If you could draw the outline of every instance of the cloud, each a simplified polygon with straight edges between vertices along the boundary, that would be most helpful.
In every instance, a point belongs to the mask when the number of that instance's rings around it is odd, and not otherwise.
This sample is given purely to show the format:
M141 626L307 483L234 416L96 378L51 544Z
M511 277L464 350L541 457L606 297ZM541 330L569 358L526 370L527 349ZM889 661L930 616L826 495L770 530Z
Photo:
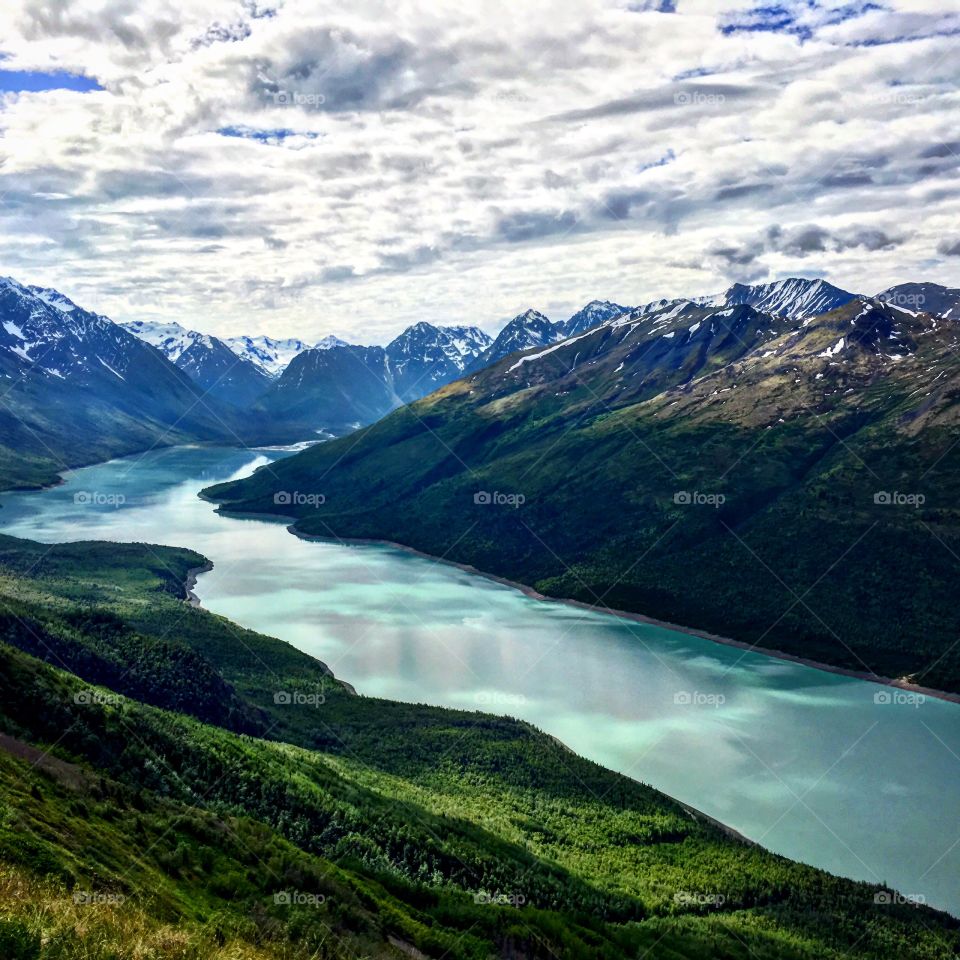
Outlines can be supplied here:
M770 271L768 262L772 256L794 262L828 253L834 255L858 249L871 253L894 250L905 242L905 237L874 226L852 225L831 230L817 224L804 224L785 227L775 224L767 228L765 232L741 243L712 242L705 251L709 260L718 264L725 277L743 281L746 275L750 280L765 277Z
M86 77L87 91L22 86L0 95L5 162L0 172L0 261L4 273L63 289L74 299L118 319L173 319L217 333L337 334L363 342L384 340L415 319L491 324L532 303L571 313L594 295L631 304L670 294L710 293L727 281L796 270L821 271L846 288L878 289L930 271L932 250L945 266L956 263L955 226L960 216L960 156L954 116L959 68L950 36L958 18L932 0L761 3L750 0L600 0L590 5L532 0L499 17L483 9L432 0L410 0L402 12L365 0L346 6L327 0L137 4L127 0L11 1L0 8L6 72Z
M951 257L955 256L960 257L960 238L954 239L943 238L937 246L937 250L941 255Z

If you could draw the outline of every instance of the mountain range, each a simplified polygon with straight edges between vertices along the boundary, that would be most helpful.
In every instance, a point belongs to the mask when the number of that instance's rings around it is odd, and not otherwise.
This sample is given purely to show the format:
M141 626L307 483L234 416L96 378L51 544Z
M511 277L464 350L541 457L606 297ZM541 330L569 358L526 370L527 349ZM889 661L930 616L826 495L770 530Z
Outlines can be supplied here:
M453 382L345 440L316 446L276 465L272 472L205 491L231 511L275 512L273 489L323 490L325 504L310 511L284 508L304 535L372 538L397 542L532 586L543 594L632 611L862 674L897 678L960 693L959 624L951 588L960 547L960 445L956 444L960 390L960 291L931 284L897 286L877 296L851 295L818 280L789 280L755 287L734 286L721 297L656 302L611 317L583 332L548 343L540 316L529 318L540 342Z
M0 378L7 384L0 397L0 487L33 486L54 482L62 469L159 445L200 441L231 444L288 443L346 431L367 423L461 375L469 362L491 342L478 328L415 324L385 347L359 347L330 336L311 346L299 340L277 340L261 336L223 339L170 323L135 321L122 325L82 308L56 290L25 285L9 278L0 279Z
M250 406L269 389L271 378L264 366L237 352L221 339L185 329L176 323L162 324L143 321L134 321L123 325L129 332L158 349L169 360L188 375L206 393L228 403L242 407Z
M296 417L312 428L335 434L341 434L373 422L403 404L419 398L462 375L468 367L490 344L490 338L478 328L461 326L441 327L422 322L410 327L386 346L362 346L339 343L322 349L314 348L297 354L279 376L273 389L261 398L261 408L277 416Z
M0 482L4 487L54 482L59 472L67 467L161 445L201 440L225 443L283 440L284 431L257 414L245 416L199 388L195 379L124 328L106 318L83 309L56 291L21 285L8 277L0 281Z
M741 310L727 327L727 347L699 332L693 339L703 354L681 364L687 371L735 356L737 338L763 336L853 301L856 296L820 280L793 279L754 286L735 285L719 296L655 301L631 308L606 300L593 300L565 321L555 321L530 308L505 324L494 339L475 326L414 324L385 346L358 346L329 335L317 343L248 336L223 339L175 324L134 321L123 326L83 309L55 290L27 286L7 278L0 297L0 369L10 384L0 403L0 484L8 486L51 482L60 469L100 457L132 452L152 445L199 440L217 442L291 442L350 432L465 375L475 374L513 354L558 345L598 329L608 330L601 344L593 338L581 347L603 352L618 339L627 346L651 327L687 317L693 327L698 311ZM880 300L904 310L923 306L949 319L960 312L958 291L933 284L907 284L881 293ZM622 398L634 391L640 369L646 369L644 386L671 382L670 361L649 363L679 349L681 340L643 348L648 359L620 378ZM574 362L587 362L582 351Z

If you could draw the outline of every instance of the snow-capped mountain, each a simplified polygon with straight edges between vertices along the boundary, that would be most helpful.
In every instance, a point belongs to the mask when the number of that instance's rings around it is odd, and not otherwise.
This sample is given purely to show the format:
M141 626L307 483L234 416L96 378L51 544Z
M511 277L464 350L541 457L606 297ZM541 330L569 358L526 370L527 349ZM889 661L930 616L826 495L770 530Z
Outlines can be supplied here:
M737 283L732 286L719 298L703 298L713 300L716 306L733 306L745 304L775 316L787 317L793 320L805 320L837 308L855 299L856 295L841 289L821 279L791 278L779 281L751 286Z
M483 368L513 353L535 347L550 345L563 339L565 335L565 324L552 321L543 314L533 309L529 309L508 322L489 346L468 365L466 372L472 372Z
M274 387L264 400L264 408L300 418L314 430L342 433L361 425L371 423L402 404L418 399L462 375L467 366L491 343L491 338L477 328L464 326L438 326L421 322L408 328L385 347L351 345L329 337L314 347L302 351L295 356L277 379Z
M395 392L385 348L378 346L359 346L344 344L303 350L296 355L284 369L262 402L266 410L277 415L297 418L315 432L341 434L373 422L405 402Z
M186 373L206 392L236 406L248 407L270 387L270 378L260 366L232 351L224 341L210 335L187 329L176 323L163 324L144 321L133 321L123 326L136 336L160 350L169 360Z
M57 291L24 285L8 277L0 280L0 378L5 385L0 413L0 472L8 483L50 482L65 467L165 444L201 440L259 442L295 440L268 419L244 416L200 390L195 382L161 352L106 317L83 309Z
M182 354L198 340L206 336L193 331L187 330L177 323L170 323L166 324L147 321L132 321L121 325L135 336L160 350L172 362L176 362Z
M890 288L879 294L876 298L897 307L915 312L926 312L954 320L960 320L960 290L933 283L903 283Z
M115 384L125 383L131 367L153 361L154 352L145 348L137 339L107 318L82 309L57 291L23 285L10 278L0 278L0 366L6 376L39 375L88 384L104 381Z
M477 327L459 326L438 326L425 322L420 322L407 329L387 345L386 354L395 392L406 401L416 399L461 376L468 366L494 341Z
M564 335L571 336L580 333L606 322L616 317L630 312L632 309L606 300L593 300L568 319L564 325Z
M725 308L746 305L777 318L784 318L794 321L803 321L851 302L857 296L819 279L815 280L792 278L785 280L751 286L737 283L724 292L716 295L659 299L622 312L603 321L607 325L633 323L647 316L663 315L665 311L675 316L694 308Z
M689 381L715 365L727 364L792 328L793 323L741 304L733 307L706 306L683 299L642 306L545 348L530 350L500 362L493 380L508 392L518 382L531 385L588 379L596 390L621 403L632 397L643 399L670 385Z
M239 336L225 339L225 343L239 356L257 364L270 376L278 376L287 366L294 357L306 350L311 349L311 345L297 338L274 339L268 336ZM344 345L336 338L327 337L321 342L330 345Z
M339 346L350 346L351 344L334 335L327 335L315 344L313 345L312 349L319 349L321 350Z

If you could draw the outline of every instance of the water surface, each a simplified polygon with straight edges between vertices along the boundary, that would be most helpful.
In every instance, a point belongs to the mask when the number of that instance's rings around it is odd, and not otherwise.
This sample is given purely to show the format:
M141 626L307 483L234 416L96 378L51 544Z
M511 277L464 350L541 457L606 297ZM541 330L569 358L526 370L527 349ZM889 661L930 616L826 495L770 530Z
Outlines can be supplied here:
M362 694L508 714L529 720L594 760L661 789L723 821L772 850L847 876L885 884L960 916L960 704L917 698L879 686L724 646L678 632L532 598L488 579L387 546L304 543L275 522L221 517L195 494L204 485L247 474L280 452L180 447L70 471L64 485L42 492L0 494L0 530L46 542L97 538L188 546L210 558L216 567L200 578L195 590L205 607L256 630L279 637L321 659Z

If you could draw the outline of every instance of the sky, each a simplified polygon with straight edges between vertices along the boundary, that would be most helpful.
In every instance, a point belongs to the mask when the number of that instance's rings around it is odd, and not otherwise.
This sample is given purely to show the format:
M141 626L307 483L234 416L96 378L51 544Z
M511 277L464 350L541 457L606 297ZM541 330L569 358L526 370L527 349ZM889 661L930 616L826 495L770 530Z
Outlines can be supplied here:
M595 297L630 306L662 297L714 293L733 283L818 275L854 292L875 293L906 279L960 285L960 0L588 0L329 2L322 0L45 0L7 0L0 8L0 275L57 288L82 305L118 320L172 321L217 335L266 334L315 340L331 332L354 342L385 342L411 323L476 324L491 332L530 306L561 320Z

